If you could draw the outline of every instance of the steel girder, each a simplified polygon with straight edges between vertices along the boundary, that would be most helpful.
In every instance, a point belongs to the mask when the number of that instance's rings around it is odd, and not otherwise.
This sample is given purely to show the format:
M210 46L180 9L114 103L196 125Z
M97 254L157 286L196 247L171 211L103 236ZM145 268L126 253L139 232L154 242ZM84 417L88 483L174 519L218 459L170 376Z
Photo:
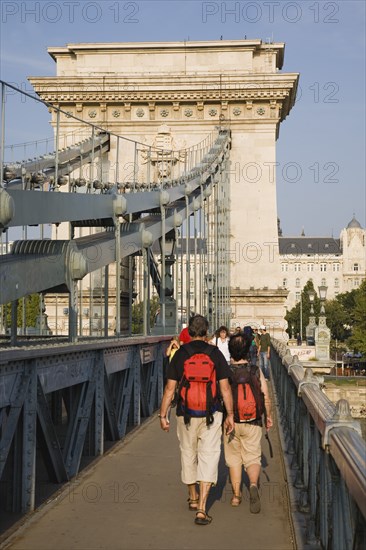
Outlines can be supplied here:
M165 344L154 337L142 340L135 338L114 342L60 347L31 351L23 350L10 361L0 364L0 474L2 497L1 502L6 502L13 512L26 512L34 509L37 489L35 471L41 454L48 478L52 482L58 484L69 480L79 472L83 455L96 456L104 454L104 440L115 441L124 437L129 427L139 425L142 418L150 416L157 407L162 395L162 367Z

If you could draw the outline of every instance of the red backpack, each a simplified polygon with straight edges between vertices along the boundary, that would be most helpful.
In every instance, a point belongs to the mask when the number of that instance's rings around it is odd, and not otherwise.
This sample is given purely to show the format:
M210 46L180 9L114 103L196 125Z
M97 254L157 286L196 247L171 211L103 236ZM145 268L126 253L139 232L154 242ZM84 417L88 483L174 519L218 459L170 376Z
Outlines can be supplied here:
M231 385L233 397L234 413L234 422L260 420L265 412L264 399L264 395L262 391L259 375L259 370L258 366L246 364L238 367L231 366Z
M177 404L184 416L184 420L185 424L189 424L191 417L206 417L206 424L209 425L214 422L213 413L217 410L218 400L215 365L210 356L215 349L215 346L207 345L206 351L198 354L190 344L187 344L182 347L187 353L189 357L184 362L183 371L183 375L178 387L178 399Z

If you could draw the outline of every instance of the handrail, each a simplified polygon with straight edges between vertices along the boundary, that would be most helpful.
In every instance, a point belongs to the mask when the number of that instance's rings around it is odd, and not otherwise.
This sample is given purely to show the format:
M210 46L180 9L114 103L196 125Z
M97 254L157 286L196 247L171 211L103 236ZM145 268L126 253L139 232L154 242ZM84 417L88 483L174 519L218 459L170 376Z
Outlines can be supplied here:
M294 486L300 490L299 509L310 513L307 542L321 541L322 547L338 549L356 547L360 529L364 529L366 520L366 485L365 442L362 438L360 422L352 418L348 401L341 399L334 405L322 391L324 381L324 377L314 375L311 368L304 369L297 356L292 356L289 349L283 342L272 340L274 351L272 361L273 380L279 397L279 406L282 416L284 433L289 445L288 452L296 458L298 472ZM338 532L338 525L343 522L342 529ZM349 521L343 520L346 513ZM357 505L352 507L351 499ZM336 543L336 532L339 539Z

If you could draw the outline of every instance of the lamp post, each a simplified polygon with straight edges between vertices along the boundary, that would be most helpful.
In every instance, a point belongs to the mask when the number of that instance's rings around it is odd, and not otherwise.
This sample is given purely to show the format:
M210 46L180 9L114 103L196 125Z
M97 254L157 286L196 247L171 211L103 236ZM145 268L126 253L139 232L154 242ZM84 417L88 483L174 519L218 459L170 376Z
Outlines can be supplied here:
M160 290L159 294L160 298L160 312L153 331L156 334L175 333L176 317L176 303L173 297L174 289L172 271L172 267L175 262L175 258L174 254L176 241L175 240L175 230L173 229L166 234L164 238L159 238L159 243L161 258L161 263L162 267L161 271Z
M321 306L320 315L325 315L325 312L324 303L326 299L327 291L327 286L323 285L322 285L318 287L320 302L321 300Z
M309 322L306 328L306 333L307 345L314 344L314 334L316 326L316 324L314 312L314 306L315 294L316 294L314 290L311 289L307 291L310 303L310 311Z
M300 338L302 342L303 334L303 318L302 301L302 290L300 293Z
M319 318L319 323L315 330L315 335L316 355L317 359L322 360L329 361L330 355L330 329L327 327L326 322L324 303L326 299L327 290L327 286L323 285L318 287L320 302L321 300L321 308Z

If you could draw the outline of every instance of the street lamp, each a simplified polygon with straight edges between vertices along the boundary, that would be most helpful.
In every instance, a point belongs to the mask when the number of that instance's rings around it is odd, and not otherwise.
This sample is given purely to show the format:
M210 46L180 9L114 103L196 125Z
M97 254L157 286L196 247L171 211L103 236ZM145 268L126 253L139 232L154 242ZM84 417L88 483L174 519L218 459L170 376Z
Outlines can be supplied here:
M322 285L318 287L319 292L319 296L321 303L321 307L320 314L323 315L325 314L324 301L325 303L327 292L327 286L323 285Z
M307 291L310 303L310 311L309 322L306 328L306 331L307 345L314 345L315 343L314 335L315 333L316 324L314 312L314 307L313 307L316 294L314 290L311 289Z
M164 237L159 238L159 244L162 268L159 292L160 300L160 312L155 326L154 333L165 333L168 328L168 333L173 331L176 323L176 305L175 301L172 297L174 292L173 284L172 267L175 262L175 258L174 254L176 241L175 240L175 230L173 229L167 233Z
M314 306L313 308L315 297L315 291L313 290L309 290L307 291L310 303L310 308L311 306L310 313L312 316L314 313Z

